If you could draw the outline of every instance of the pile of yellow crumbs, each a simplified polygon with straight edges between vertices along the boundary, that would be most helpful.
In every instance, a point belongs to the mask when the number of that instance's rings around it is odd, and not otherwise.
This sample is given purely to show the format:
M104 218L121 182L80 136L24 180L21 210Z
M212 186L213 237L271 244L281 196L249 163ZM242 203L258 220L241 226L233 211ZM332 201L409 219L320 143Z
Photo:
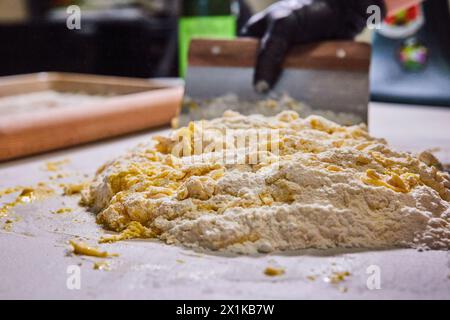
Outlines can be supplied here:
M94 180L83 194L83 202L98 213L97 220L108 229L124 233L101 241L112 241L143 237L158 238L169 244L182 244L189 247L245 253L312 248L356 247L372 248L393 247L425 247L437 249L450 249L450 176L440 169L439 162L429 153L416 155L391 149L384 140L371 137L364 125L342 126L318 116L302 119L294 112L284 112L274 117L244 116L234 112L226 112L222 118L192 123L175 131L169 137L155 137L156 143L142 144L132 151L100 167Z

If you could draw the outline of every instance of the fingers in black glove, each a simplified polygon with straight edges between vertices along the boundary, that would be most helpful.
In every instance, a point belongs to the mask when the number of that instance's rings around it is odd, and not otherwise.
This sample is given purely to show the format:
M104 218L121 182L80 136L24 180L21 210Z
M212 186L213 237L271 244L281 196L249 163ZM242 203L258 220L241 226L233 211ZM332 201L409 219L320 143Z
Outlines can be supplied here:
M284 58L292 45L294 38L293 33L299 32L295 11L311 1L307 0L300 0L298 1L282 1L253 16L244 27L241 33L241 35L261 38L261 42L258 54L254 77L254 85L256 90L261 93L269 91L276 83L282 71L282 66Z
M383 0L291 0L277 2L267 9L251 18L241 31L241 35L261 38L261 42L254 77L254 84L257 91L265 92L271 89L281 74L284 58L292 45L327 39L352 39L365 25L360 23L367 20L367 7L372 4L379 5L386 12Z
M263 11L257 14L256 14L251 17L240 31L239 35L241 36L248 37L254 37L261 38L265 33L267 29L267 20L266 13L267 12Z
M282 71L282 66L286 55L291 46L291 37L287 36L285 31L289 30L289 21L285 20L272 20L266 32L261 41L254 77L254 85L256 90L260 93L264 93L270 90L278 80Z
M254 85L256 90L261 93L265 93L271 89L277 81L282 71L282 65L285 57L292 43L291 31L296 29L296 19L292 14L292 7L286 5L278 7L275 11L272 7L252 17L243 29L241 33L242 35L262 38L258 54L256 67L254 77Z

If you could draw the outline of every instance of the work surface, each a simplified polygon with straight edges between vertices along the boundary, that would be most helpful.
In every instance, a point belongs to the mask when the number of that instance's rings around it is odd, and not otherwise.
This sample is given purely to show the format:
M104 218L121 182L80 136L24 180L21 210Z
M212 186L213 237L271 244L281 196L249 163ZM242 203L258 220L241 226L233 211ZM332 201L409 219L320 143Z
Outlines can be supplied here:
M67 241L80 237L93 246L105 232L95 224L95 216L77 205L79 196L65 197L57 195L26 205L17 205L7 217L14 222L9 231L0 229L0 298L115 299L287 299L365 299L450 298L450 253L442 251L419 252L412 249L370 251L358 250L320 251L314 250L254 256L226 256L216 253L194 251L153 241L135 240L100 246L104 250L121 255L107 259L73 256ZM102 163L163 131L159 130L12 162L0 164L0 189L17 186L32 186L44 181L52 185L86 181ZM409 151L434 150L436 155L446 164L450 163L450 109L410 107L372 103L370 111L370 130L372 135L386 138L394 147ZM267 267L283 268L286 274L270 278L263 273ZM48 171L45 163L67 159L58 172ZM110 271L94 270L94 262L108 261ZM54 214L57 209L71 207L73 212ZM1 204L14 199L6 196L0 199ZM0 225L2 229L6 218L1 218Z

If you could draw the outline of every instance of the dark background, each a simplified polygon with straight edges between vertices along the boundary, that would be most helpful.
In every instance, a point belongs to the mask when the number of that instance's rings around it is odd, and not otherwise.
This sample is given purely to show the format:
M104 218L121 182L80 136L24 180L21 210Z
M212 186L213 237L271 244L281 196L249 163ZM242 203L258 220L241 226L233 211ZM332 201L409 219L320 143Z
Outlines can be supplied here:
M142 0L133 5L111 7L106 10L87 12L83 9L81 30L69 30L66 26L67 15L64 9L69 4L78 1L62 0L27 0L29 16L26 20L18 22L0 22L0 76L48 71L72 72L147 78L156 77L178 77L178 60L177 35L180 0ZM373 43L373 54L371 74L372 101L445 106L450 106L450 18L448 0L426 0L424 4L426 23L424 27L413 36L429 48L429 60L425 68L417 72L404 71L398 62L397 51L406 39L390 39L376 34ZM251 13L245 5L245 0L240 0L239 27L250 17ZM152 4L157 2L165 4L162 9L154 10L143 4ZM54 8L59 5L63 8L57 15Z
M0 76L47 71L74 72L147 78L154 77L178 77L177 34L179 10L180 4L178 0L164 0L165 8L158 10L150 10L144 6L136 5L118 6L105 10L99 10L82 14L82 30L69 30L66 26L67 15L61 9L59 15L54 14L54 8L58 3L64 8L73 1L55 0L28 0L27 5L30 15L27 21L18 23L0 23ZM241 25L251 16L248 8L240 1L241 14L239 24Z
M105 11L93 12L82 16L82 30L69 30L66 26L66 16L52 14L52 1L28 0L28 8L31 16L25 22L0 24L0 75L7 75L45 71L53 71L76 72L123 76L144 77L177 76L177 21L176 12L150 12L138 6L109 9Z

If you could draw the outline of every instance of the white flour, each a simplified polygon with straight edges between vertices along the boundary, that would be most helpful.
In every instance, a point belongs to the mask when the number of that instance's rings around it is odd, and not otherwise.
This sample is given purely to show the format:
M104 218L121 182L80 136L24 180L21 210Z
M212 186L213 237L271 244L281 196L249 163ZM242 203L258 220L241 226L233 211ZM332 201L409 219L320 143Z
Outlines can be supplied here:
M42 111L64 107L75 107L83 104L102 101L108 97L97 96L78 93L67 93L50 90L45 91L42 91L4 97L0 97L0 116L31 112Z
M286 94L275 94L271 97L266 99L255 101L248 101L241 99L236 94L229 94L212 99L196 101L188 97L185 98L184 104L189 107L189 119L210 119L214 118L228 110L235 110L240 112L245 115L260 114L268 117L276 115L285 110L289 110L298 113L300 117L305 118L311 115L318 115L343 125L352 125L364 122L362 118L356 114L343 112L336 112L329 110L319 110L297 100Z
M146 233L169 243L182 244L189 247L247 253L318 248L350 247L355 248L420 247L439 249L450 249L450 175L435 168L437 163L430 154L423 154L420 158L390 149L383 140L370 137L363 126L344 127L315 115L302 120L295 112L285 112L275 117L251 116L247 117L227 111L224 118L203 122L203 126L191 126L177 130L171 137L157 138L158 144L141 145L132 152L109 163L100 169L84 200L98 212L98 221L107 228L121 232L134 220L146 227ZM205 147L202 151L205 158L193 157L183 153L177 156L171 155L179 142L179 136L188 137L188 147L194 148L196 131L200 131L208 142L215 140L219 133L231 129L268 129L280 131L275 143L279 148L275 154L272 148L265 159L255 164L226 164L212 160ZM240 155L249 156L251 147L232 151Z

